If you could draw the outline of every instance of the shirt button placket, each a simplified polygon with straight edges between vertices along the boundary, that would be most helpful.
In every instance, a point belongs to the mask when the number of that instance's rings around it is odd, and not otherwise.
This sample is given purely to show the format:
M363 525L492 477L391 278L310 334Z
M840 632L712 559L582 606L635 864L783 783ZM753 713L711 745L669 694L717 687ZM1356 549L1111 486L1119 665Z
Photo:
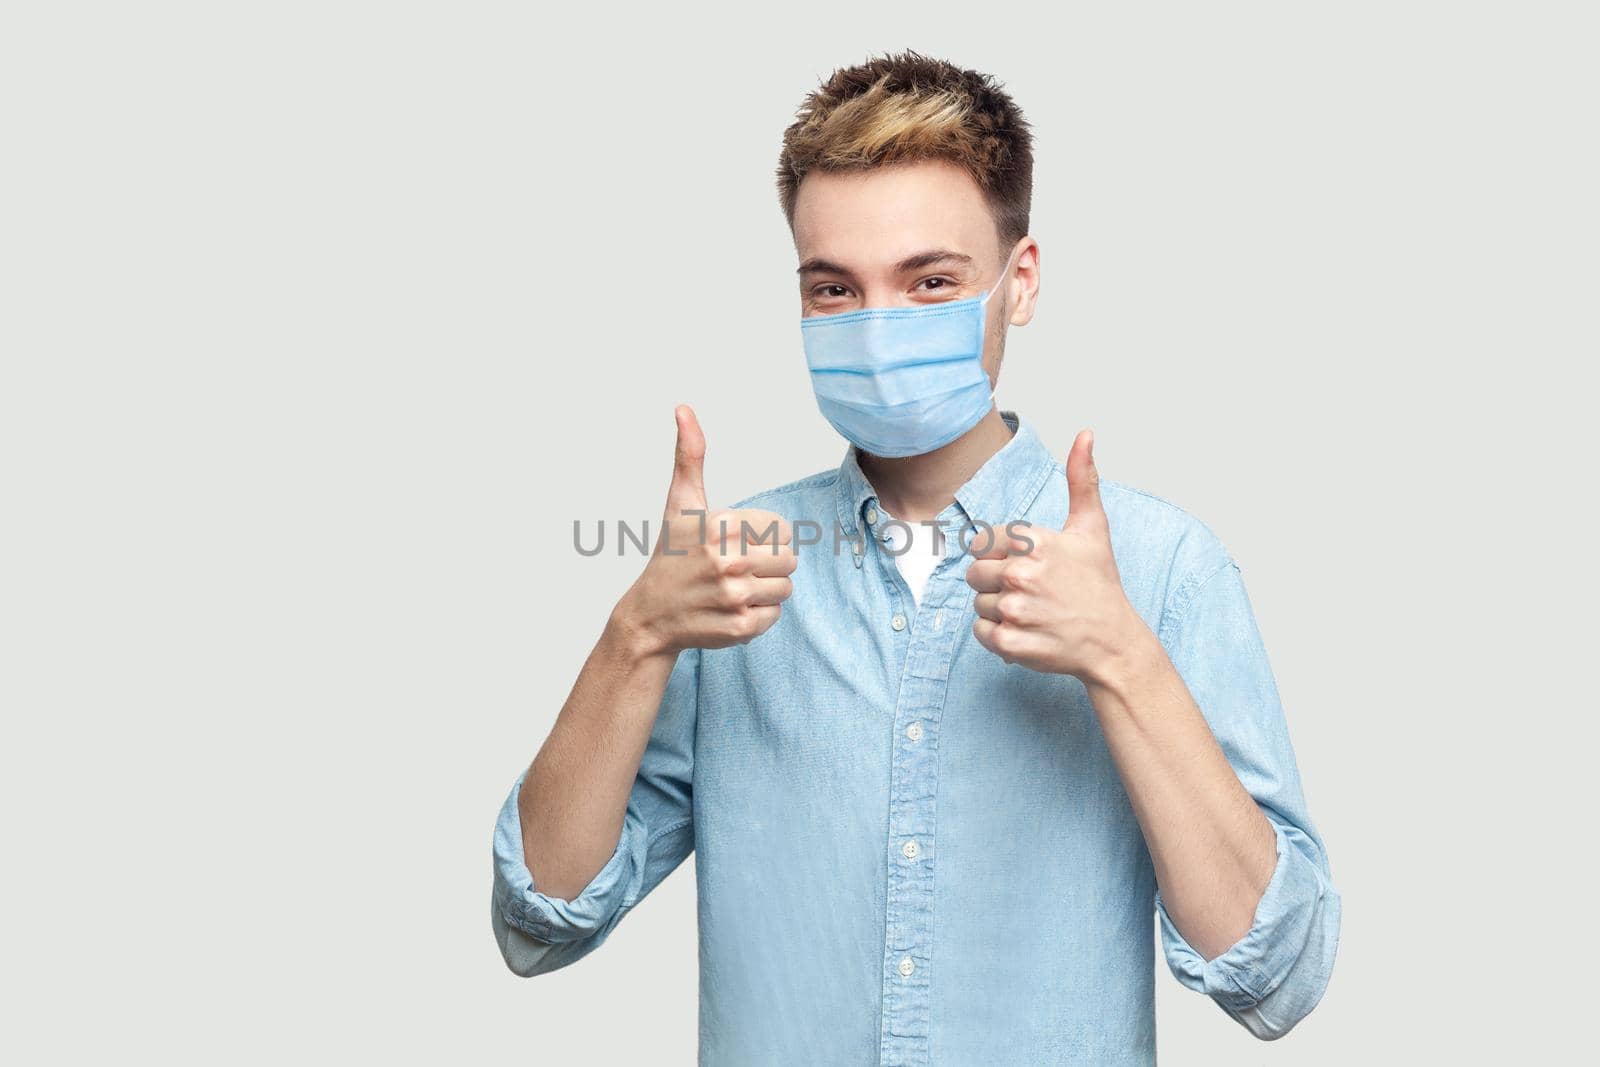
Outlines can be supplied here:
M938 726L945 700L950 664L962 627L952 625L911 627L907 613L897 611L889 620L893 632L906 635L906 650L896 709L889 798L889 844L883 965L883 1013L880 1029L880 1063L886 1067L930 1064L933 901L937 861L935 810L938 771L937 750ZM946 581L964 580L944 576L933 578L923 596L932 616L948 606Z

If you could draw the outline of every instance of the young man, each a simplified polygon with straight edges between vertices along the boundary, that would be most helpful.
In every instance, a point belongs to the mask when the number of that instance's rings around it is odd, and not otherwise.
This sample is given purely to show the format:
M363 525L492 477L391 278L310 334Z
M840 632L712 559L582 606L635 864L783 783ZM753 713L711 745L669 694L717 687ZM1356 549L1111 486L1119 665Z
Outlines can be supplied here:
M1237 564L1209 528L1172 503L1098 476L1087 429L1058 464L1026 420L992 405L1008 325L1028 324L1039 294L1039 244L1028 235L1032 139L1016 106L988 77L907 52L838 72L808 98L785 138L778 183L798 251L803 343L821 412L852 445L839 467L714 511L700 478L705 443L692 411L682 406L663 540L611 616L544 745L508 798L496 826L493 925L506 962L519 975L545 974L584 957L693 850L699 890L701 1064L738 1065L1153 1063L1154 914L1170 970L1261 1038L1282 1036L1319 1001L1334 962L1341 908L1322 843L1308 813L1275 684Z

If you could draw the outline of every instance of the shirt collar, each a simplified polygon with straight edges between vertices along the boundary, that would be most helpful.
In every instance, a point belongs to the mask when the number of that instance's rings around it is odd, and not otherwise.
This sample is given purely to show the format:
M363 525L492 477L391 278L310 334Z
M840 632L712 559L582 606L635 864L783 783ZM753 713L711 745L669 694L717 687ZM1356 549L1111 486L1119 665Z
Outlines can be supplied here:
M999 527L1020 516L1034 500L1056 463L1031 423L1012 411L1000 411L1001 417L1013 431L1012 439L986 461L955 494L955 501L938 516L942 528L949 530L970 521L983 521ZM877 494L859 466L859 450L851 445L840 467L837 483L838 518L846 534L854 540L864 521L864 512L869 504L876 506Z

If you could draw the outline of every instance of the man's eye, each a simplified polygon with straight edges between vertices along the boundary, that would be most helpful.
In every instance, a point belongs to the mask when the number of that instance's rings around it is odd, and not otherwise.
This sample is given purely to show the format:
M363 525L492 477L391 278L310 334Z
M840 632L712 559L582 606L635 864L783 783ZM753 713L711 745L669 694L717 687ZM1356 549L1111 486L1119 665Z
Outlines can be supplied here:
M955 284L951 279L937 276L925 279L917 284L922 291L929 292L937 292L951 287Z
M840 299L848 295L848 289L842 285L834 284L826 284L818 287L814 292L817 297L831 299Z

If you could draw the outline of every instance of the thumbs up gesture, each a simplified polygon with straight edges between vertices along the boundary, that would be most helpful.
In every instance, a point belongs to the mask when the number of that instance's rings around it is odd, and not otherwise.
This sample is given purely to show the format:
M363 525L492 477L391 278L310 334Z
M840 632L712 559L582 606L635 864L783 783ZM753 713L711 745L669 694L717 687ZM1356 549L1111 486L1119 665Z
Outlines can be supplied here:
M1099 479L1093 456L1093 432L1085 429L1075 439L1065 467L1070 497L1069 517L1060 532L1034 527L1017 527L1009 538L1004 527L994 527L992 543L970 563L966 580L976 591L974 633L979 643L1006 661L1046 673L1073 674L1089 684L1103 680L1115 658L1149 632L1123 590L1111 543L1109 526L1099 493Z
M715 511L708 507L703 476L705 440L693 410L686 405L676 408L677 438L674 468L659 538L644 571L619 604L619 611L644 642L647 652L675 655L685 648L721 648L755 639L778 621L781 604L792 593L791 575L797 566L790 525L776 513L752 509Z

